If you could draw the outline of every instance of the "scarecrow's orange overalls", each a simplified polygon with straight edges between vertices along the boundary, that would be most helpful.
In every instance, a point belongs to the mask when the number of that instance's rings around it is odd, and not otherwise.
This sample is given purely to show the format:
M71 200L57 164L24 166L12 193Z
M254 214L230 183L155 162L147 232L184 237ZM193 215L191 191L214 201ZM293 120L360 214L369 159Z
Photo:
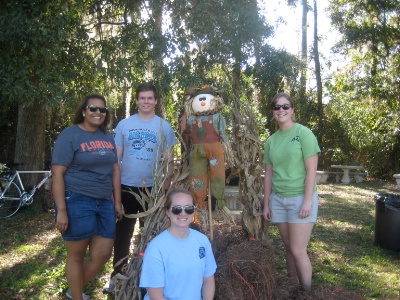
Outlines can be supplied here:
M211 195L215 197L219 208L222 208L225 204L224 200L225 186L225 173L224 150L221 141L227 141L227 136L223 131L226 126L224 117L218 113L210 115L205 115L197 116L193 115L189 117L187 124L190 129L190 137L192 145L189 158L190 172L190 188L196 202L196 206L200 209L206 209L205 201L207 194L209 178L210 180L210 189Z

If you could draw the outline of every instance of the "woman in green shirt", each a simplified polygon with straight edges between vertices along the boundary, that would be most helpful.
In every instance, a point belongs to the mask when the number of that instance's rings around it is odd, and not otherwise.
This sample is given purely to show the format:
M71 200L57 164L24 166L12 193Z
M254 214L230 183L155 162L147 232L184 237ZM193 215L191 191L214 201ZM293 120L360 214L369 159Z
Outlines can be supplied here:
M316 139L311 130L294 121L294 106L291 97L281 92L272 99L271 106L274 117L278 124L279 128L265 143L265 154L264 158L265 168L264 191L264 208L263 215L265 219L277 225L286 250L286 260L288 276L299 281L304 291L308 292L311 288L312 267L307 252L307 248L314 225L317 219L318 207L318 195L316 189L315 179L320 149Z

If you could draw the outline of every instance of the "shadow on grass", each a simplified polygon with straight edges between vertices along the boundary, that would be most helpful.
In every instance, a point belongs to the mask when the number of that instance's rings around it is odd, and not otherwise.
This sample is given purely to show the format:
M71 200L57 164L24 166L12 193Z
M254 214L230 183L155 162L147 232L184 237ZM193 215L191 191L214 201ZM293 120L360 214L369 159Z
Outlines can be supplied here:
M46 232L54 229L54 223L53 214L51 213L38 212L30 207L26 207L21 209L16 215L10 218L0 219L0 232L3 232L0 242L0 255L15 251L19 247L23 244L37 237L42 236Z
M28 208L23 210L13 217L8 219L0 220L0 231L4 233L0 243L0 264L1 268L0 277L0 299L43 299L44 294L53 295L62 290L60 284L65 283L64 274L65 252L64 242L54 228L53 215L49 213L39 213Z
M46 213L27 207L12 218L0 220L0 232L3 232L0 242L0 299L33 299L37 300L50 299L66 299L65 293L68 286L65 276L65 271L66 251L65 244L60 234L54 227L54 217L52 213ZM108 265L102 268L97 277L92 280L85 288L85 292L92 295L93 299L108 299L101 294L101 287L104 282L99 277L109 274L110 270Z

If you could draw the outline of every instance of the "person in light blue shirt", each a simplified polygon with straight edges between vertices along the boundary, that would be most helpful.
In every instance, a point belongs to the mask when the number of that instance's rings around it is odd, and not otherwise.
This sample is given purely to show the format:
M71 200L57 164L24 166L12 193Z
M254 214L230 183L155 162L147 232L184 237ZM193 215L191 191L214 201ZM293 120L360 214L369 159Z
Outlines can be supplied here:
M170 220L170 224L169 228L163 231L151 241L145 251L140 282L140 287L148 289L144 300L160 299L169 300L212 300L215 293L215 281L214 276L217 267L210 242L206 236L198 231L189 228L190 223L193 221L193 216L195 209L193 197L189 191L179 188L175 188L168 193L165 205L166 213Z

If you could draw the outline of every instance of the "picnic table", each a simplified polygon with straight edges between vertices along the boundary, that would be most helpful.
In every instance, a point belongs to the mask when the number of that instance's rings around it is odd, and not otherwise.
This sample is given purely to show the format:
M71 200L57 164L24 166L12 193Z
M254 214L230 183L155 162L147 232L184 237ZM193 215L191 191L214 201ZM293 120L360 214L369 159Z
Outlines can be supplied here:
M350 178L349 176L350 170L363 170L363 168L362 166L346 165L331 165L332 168L338 168L343 170L343 176L341 181L345 184L349 184L350 182Z

